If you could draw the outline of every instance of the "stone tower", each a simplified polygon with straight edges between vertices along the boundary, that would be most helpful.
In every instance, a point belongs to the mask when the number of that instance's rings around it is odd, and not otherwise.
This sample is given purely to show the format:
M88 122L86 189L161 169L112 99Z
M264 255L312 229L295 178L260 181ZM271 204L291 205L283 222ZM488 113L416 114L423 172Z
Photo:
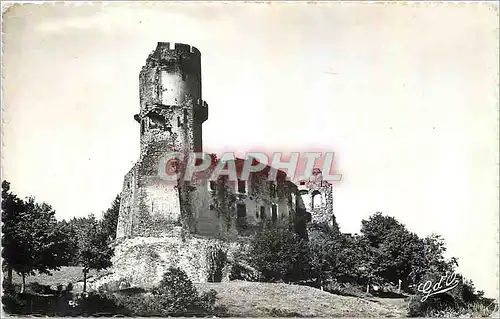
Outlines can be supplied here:
M208 117L208 106L202 99L201 74L201 56L199 50L186 44L178 44L172 45L167 42L160 42L148 58L140 73L140 113L134 117L141 124L141 157L149 153L151 148L160 148L160 151L202 151L202 124Z
M140 112L133 117L140 125L140 156L138 161L124 179L117 233L117 237L152 236L168 235L183 225L183 220L189 212L181 212L182 200L189 201L182 193L182 187L173 182L167 182L161 179L158 173L158 168L162 158L169 152L180 152L184 153L202 151L202 124L208 117L208 105L202 100L201 75L201 56L199 50L186 44L159 42L156 48L149 56L140 73Z

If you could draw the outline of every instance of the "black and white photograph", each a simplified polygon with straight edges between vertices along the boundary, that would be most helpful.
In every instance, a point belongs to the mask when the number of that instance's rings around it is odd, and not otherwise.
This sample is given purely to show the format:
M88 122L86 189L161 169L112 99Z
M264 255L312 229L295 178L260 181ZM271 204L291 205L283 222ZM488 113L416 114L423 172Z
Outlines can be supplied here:
M499 2L271 1L267 2L167 1L39 2L2 1L2 106L1 110L2 252L2 317L337 317L499 317Z

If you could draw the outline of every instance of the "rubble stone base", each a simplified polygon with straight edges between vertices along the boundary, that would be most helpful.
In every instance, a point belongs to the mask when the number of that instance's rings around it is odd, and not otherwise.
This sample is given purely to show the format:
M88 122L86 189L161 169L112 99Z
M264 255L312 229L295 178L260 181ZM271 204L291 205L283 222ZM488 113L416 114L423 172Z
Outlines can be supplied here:
M234 260L234 254L242 249L241 244L234 242L228 242L213 238L201 237L185 237L178 235L169 237L138 237L123 239L116 244L114 256L112 260L113 264L108 274L101 277L89 278L87 285L87 291L107 290L115 290L133 287L150 288L158 284L169 267L177 267L185 271L190 279L195 283L214 281L214 270L218 268L219 276L215 281L229 281L230 262ZM217 258L221 253L227 257L222 265L216 262Z

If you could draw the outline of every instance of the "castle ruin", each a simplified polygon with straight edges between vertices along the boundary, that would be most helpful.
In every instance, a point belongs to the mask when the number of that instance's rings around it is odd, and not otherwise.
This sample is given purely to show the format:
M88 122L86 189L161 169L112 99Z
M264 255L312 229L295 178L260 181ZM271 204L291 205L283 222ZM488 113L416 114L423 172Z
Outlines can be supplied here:
M140 155L138 161L125 176L122 190L112 275L107 281L125 278L134 285L145 286L158 282L164 270L170 266L177 266L185 270L190 278L195 282L228 280L228 263L234 262L234 252L240 250L263 223L278 227L285 227L307 237L307 225L313 222L330 222L334 219L332 185L321 179L321 171L315 169L310 180L301 182L297 185L287 179L284 172L278 171L276 180L268 181L269 166L260 172L251 173L248 180L231 181L223 177L213 181L206 180L167 182L158 176L158 164L166 152L203 152L202 135L202 125L208 118L208 105L202 98L201 71L201 55L197 48L185 44L160 42L149 56L140 73L140 112L133 117L139 123L140 145ZM213 278L214 268L212 257L217 253L221 253L228 259L226 265L219 265L218 278ZM235 159L235 166L240 170L245 160Z

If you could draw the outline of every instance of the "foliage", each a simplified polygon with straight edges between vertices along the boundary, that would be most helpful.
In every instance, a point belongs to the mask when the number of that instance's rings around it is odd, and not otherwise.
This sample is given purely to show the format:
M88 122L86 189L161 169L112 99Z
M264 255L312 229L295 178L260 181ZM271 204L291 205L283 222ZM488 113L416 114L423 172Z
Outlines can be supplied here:
M48 274L53 270L58 270L62 266L68 264L73 248L69 239L70 229L56 222L54 209L46 203L38 203L31 197L23 201L10 191L10 184L4 180L2 184L2 231L3 235L2 242L3 249L2 256L8 268L12 269L21 275L23 279L23 285L20 291L24 292L24 283L26 275L33 275L37 272Z
M108 295L102 294L79 294L75 295L69 292L66 292L60 295L42 295L30 293L11 293L4 294L2 298L5 312L10 314L21 315L60 316L86 316L104 314L116 314L125 313L124 309L116 305L115 300Z
M231 264L231 266L229 274L229 280L241 280L246 281L257 282L262 281L260 272L254 268L244 263L240 262L236 262Z
M314 225L310 228L309 243L309 257L311 273L311 278L317 287L333 287L336 283L341 284L366 285L371 282L376 282L380 280L379 274L379 255L376 250L370 244L367 238L363 236L353 236L341 234L337 226L332 227L328 225Z
M120 195L117 195L114 200L110 208L106 210L103 214L101 222L101 228L103 232L109 240L114 240L116 237L116 232L118 220L120 204Z
M215 246L216 247L210 247L207 252L207 260L209 261L208 270L208 282L221 282L223 275L223 270L226 264L227 260L227 256L226 252L219 247Z
M185 272L177 268L172 267L167 270L158 286L152 289L151 293L135 294L114 294L113 297L116 301L117 305L126 308L126 315L141 316L149 316L147 315L164 316L195 315L207 315L222 314L224 309L215 306L216 298L216 292L212 290L199 295L193 284L188 278Z
M111 293L107 292L74 294L68 289L59 293L48 295L43 295L32 292L22 294L10 292L6 293L2 299L6 313L20 315L35 314L53 316L88 316L111 315L146 316L184 316L189 315L204 316L225 315L225 308L216 305L216 293L213 289L200 295L182 270L175 268L170 268L166 273L161 283L150 292L136 288L131 288ZM43 285L37 285L36 290L43 292Z
M489 317L495 309L495 303L489 300L478 300L466 303L458 303L450 293L445 293L432 296L423 302L421 300L421 295L415 295L410 298L408 306L408 317L471 317L475 318L482 317Z
M290 282L303 280L308 278L309 272L308 249L307 242L294 233L291 232L286 229L278 228L262 227L256 236L252 244L250 256L250 264L260 271L265 281L279 281Z
M114 253L113 249L110 247L108 234L102 230L99 223L93 215L88 216L90 217L74 219L73 222L73 230L77 244L78 249L76 255L76 260L83 268L82 270L84 274L84 291L86 291L86 277L88 272L92 269L97 270L105 269L112 266L111 259Z
M6 313L13 314L23 314L25 308L27 304L23 294L20 294L9 291L10 292L4 292L2 295L2 300L3 308Z
M152 294L158 296L162 296L161 306L169 313L173 313L186 310L191 308L196 304L198 297L197 291L192 282L188 278L186 273L180 269L171 267L164 275L158 286L153 289Z
M309 266L311 279L314 280L317 287L323 287L324 283L326 280L335 278L341 274L345 265L344 244L344 240L339 231L338 233L324 225L323 227L311 232L308 245L309 249Z
M110 259L114 251L108 246L108 239L105 232L100 229L97 221L93 215L90 215L82 225L83 226L79 233L79 257L81 264L85 272L91 269L100 270L109 267L111 263Z
M366 220L362 221L361 233L369 245L375 259L376 269L371 269L371 272L382 280L388 282L396 283L401 280L403 289L408 290L411 285L421 282L425 275L431 273L437 273L442 274L453 271L457 264L457 260L453 258L447 261L444 256L446 249L444 241L440 236L433 234L423 239L418 237L415 233L410 232L405 226L392 217L376 213Z

